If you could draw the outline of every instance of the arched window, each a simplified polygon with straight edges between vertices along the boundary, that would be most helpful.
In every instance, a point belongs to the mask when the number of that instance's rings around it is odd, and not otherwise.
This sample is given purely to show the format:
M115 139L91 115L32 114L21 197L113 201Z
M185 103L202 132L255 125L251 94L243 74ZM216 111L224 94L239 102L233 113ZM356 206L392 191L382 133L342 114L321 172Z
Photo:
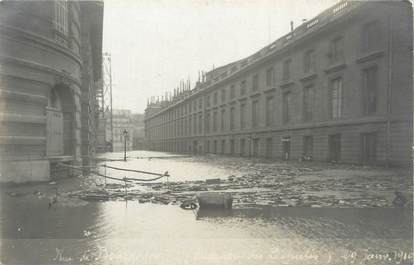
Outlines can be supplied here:
M48 105L48 107L61 110L61 104L59 95L56 89L54 88L52 88L49 94Z

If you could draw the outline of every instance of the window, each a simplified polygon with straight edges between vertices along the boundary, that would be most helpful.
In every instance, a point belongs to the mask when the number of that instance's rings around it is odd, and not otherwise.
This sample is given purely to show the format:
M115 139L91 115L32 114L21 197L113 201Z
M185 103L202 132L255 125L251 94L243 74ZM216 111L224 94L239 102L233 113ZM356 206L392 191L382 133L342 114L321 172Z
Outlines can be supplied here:
M210 114L208 111L206 114L205 125L205 129L206 133L209 133L210 129Z
M331 85L330 97L331 111L331 118L333 119L337 119L341 117L342 113L342 81L341 77L336 79L332 80Z
M230 139L230 154L233 155L234 153L235 146L234 143L234 139Z
M217 130L217 111L214 111L213 114L213 131L216 132Z
M196 112L196 102L194 99L193 104L193 111Z
M244 103L243 102L240 106L240 129L244 129L246 126L246 121L245 116L246 118L246 104Z
M225 139L221 140L221 151L223 155L225 152L225 148L226 150L225 145L225 140L223 140Z
M214 140L213 145L213 153L217 153L217 140Z
M285 81L290 79L290 71L291 59L287 59L289 60L285 60L283 64L283 80L285 80Z
M259 122L258 123L259 115L258 117L259 112L258 107L259 103L258 105L258 100L254 100L252 103L252 126L253 128L257 126Z
M244 79L240 84L240 95L245 95L246 93L246 82Z
M206 153L209 153L210 151L210 144L209 140L207 140L205 146Z
M224 103L226 99L226 93L225 89L222 89L221 92L221 99L222 103Z
M274 108L274 98L272 97L268 97L266 100L266 126L270 126L274 125L274 117L275 113Z
M207 95L206 98L206 107L210 107L210 95ZM201 106L202 104L200 99L200 103L199 106L201 110Z
M214 100L213 98L214 105L216 105L218 101L217 99L218 97L218 93L216 92L218 91L214 92Z
M291 93L290 91L283 93L283 121L284 123L288 123L290 120L291 110L290 112L291 102Z
M306 160L312 160L313 152L313 136L304 136L303 139L303 159Z
M57 33L59 33L60 34L56 35L58 39L56 40L61 41L59 40L63 41L65 40L61 38L66 36L68 32L68 8L67 1L65 0L60 0L55 2L54 27Z
M368 23L363 26L362 35L362 49L363 51L367 51L372 49L376 47L381 40L380 27L378 21L374 21Z
M233 85L231 85L230 90L230 98L232 98L232 100L235 96L235 86Z
M234 121L235 109L236 108L232 107L230 109L230 130L234 130Z
M191 135L192 125L192 121L191 114L188 119L188 129L189 135Z
M59 96L55 88L53 88L50 93L49 96L49 100L48 104L50 108L51 107L57 109L61 109L61 105Z
M252 79L252 91L257 91L258 89L258 74L255 74Z
M193 133L196 134L197 134L197 118L195 114L194 113L193 120Z
M308 50L310 51L305 52L304 59L304 71L305 73L309 73L314 71L314 51L312 50Z
M314 91L313 86L308 86L303 89L303 121L311 121L313 117L313 109L314 95Z
M335 39L331 41L330 53L329 51L328 56L329 58L331 63L337 62L343 60L344 58L343 42L343 38L341 37Z
M363 112L364 114L368 114L375 113L377 109L377 69L376 67L372 67L367 69L363 71L363 89L362 93L363 103Z
M202 120L203 122L202 118L202 114L199 114L199 132L201 135L202 131Z
M187 135L187 129L188 131L187 124L187 120L185 117L184 122L184 135Z
M221 114L221 130L224 131L225 129L225 116L226 112L225 109L222 109Z
M269 87L273 86L274 84L274 69L275 68L271 67L267 69L266 76L266 86Z

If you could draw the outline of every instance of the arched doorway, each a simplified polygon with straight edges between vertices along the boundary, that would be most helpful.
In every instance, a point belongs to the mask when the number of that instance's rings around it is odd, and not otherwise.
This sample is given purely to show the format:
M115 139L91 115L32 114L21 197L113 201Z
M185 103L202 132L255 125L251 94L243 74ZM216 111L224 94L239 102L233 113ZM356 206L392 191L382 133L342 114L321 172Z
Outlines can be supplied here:
M63 84L59 84L50 89L48 103L46 110L47 123L46 130L47 139L46 146L46 154L48 157L61 156L73 156L73 144L74 146L73 137L73 122L74 108L73 97L69 87Z
M61 98L56 87L55 87L50 90L48 101L48 106L46 107L47 127L46 136L47 134L46 153L47 157L54 156L61 156L64 154L63 141L63 118L62 105Z

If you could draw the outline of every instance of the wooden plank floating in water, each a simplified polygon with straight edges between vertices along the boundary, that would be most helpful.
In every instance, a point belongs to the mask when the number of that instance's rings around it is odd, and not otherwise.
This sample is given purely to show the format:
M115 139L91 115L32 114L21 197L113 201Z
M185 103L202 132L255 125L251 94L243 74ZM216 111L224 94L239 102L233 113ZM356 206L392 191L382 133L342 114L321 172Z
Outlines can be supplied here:
M217 208L232 209L232 205L233 199L231 194L230 193L218 192L202 192L197 194L196 196L200 209L205 208Z

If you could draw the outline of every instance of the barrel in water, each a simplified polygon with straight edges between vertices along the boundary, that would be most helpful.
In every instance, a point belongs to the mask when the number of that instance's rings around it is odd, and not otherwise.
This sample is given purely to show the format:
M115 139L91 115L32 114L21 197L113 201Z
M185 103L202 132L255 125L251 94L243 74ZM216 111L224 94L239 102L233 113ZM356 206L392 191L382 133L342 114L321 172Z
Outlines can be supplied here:
M200 209L205 208L218 208L231 209L233 200L232 196L230 193L218 192L203 192L197 194L196 197L197 198Z

